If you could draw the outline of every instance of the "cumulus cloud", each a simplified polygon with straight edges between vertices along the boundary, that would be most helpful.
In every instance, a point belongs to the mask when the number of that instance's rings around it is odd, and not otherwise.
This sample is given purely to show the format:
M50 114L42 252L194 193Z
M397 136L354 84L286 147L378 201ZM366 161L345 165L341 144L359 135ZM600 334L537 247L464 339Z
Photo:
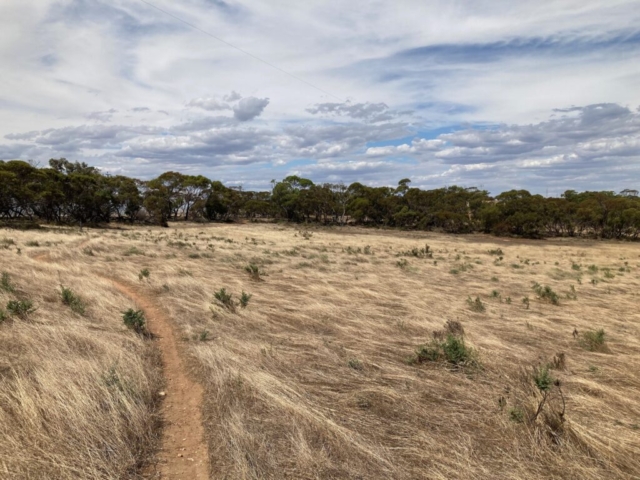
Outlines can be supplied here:
M342 103L325 103L317 104L312 107L305 110L312 114L330 115L348 117L354 119L376 122L389 121L399 116L399 113L390 109L385 103L357 103L346 102Z
M205 97L201 98L192 99L187 105L191 107L197 107L205 110L212 111L227 110L231 110L231 106L227 103L211 97Z
M258 116L262 113L269 103L269 98L264 98L248 97L242 99L233 107L234 117L241 122L250 121Z
M114 109L110 109L106 111L96 111L85 115L86 120L92 120L100 122L109 122L112 118L115 113L118 111Z
M0 41L0 52L6 58L0 102L0 158L26 158L45 164L48 158L62 156L96 164L110 171L151 176L172 168L268 187L265 179L280 178L296 170L318 181L342 178L376 185L394 183L398 178L411 177L414 185L433 186L456 183L501 189L516 186L539 189L561 184L573 188L613 188L640 177L638 66L640 62L640 12L634 0L620 0L613 6L599 0L583 0L580 15L575 15L573 0L559 0L541 10L525 2L472 2L464 9L451 9L448 1L414 2L406 9L389 2L373 2L364 18L359 8L345 8L341 0L308 0L302 8L276 10L257 0L192 0L176 5L165 1L167 11L244 49L350 102L329 102L325 94L226 48L217 48L213 40L140 2L2 0L0 14L9 21ZM255 92L245 99L239 92Z

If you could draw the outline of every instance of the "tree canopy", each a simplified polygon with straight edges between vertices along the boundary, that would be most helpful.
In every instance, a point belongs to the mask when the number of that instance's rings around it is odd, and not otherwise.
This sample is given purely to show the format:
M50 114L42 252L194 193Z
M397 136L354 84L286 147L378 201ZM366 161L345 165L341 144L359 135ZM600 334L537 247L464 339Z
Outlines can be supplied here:
M640 198L637 190L627 188L617 194L611 191L579 192L568 190L559 198L548 198L522 190L506 191L494 197L484 190L454 186L430 190L411 187L411 179L401 178L396 188L367 186L357 182L350 185L339 183L315 184L312 180L293 175L279 181L273 180L271 192L254 192L225 186L222 182L199 175L188 175L171 171L147 181L104 174L94 167L62 158L50 160L47 167L39 168L20 160L0 161L0 220L28 220L75 224L96 224L114 221L145 222L166 225L169 220L228 221L239 219L274 218L294 222L316 222L326 224L354 224L461 233L481 232L535 238L551 236L586 236L637 239L640 233Z

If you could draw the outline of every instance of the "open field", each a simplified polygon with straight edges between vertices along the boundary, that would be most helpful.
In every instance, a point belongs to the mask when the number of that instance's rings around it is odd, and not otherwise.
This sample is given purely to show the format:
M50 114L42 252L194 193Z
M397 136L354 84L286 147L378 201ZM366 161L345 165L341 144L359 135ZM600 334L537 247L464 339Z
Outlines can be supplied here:
M220 225L172 224L170 229L140 227L98 230L54 229L26 232L0 229L0 271L7 272L0 287L0 303L5 319L0 325L0 478L86 479L153 477L171 460L162 452L160 417L176 396L171 387L177 373L163 376L159 368L166 353L159 341L135 334L122 323L123 310L145 308L153 334L159 313L171 322L187 377L203 386L202 417L211 479L437 479L640 478L640 244L566 239L538 241L357 229L300 230L292 226L250 224ZM461 357L432 353L451 339L465 343ZM5 306L12 300L32 300L34 312L10 314ZM559 385L535 383L546 363ZM70 288L80 300L64 305L60 285ZM223 288L234 296L225 304L213 296ZM245 309L237 303L243 292L251 295ZM450 334L437 334L450 321ZM190 451L174 461L189 462ZM604 341L593 332L604 328ZM420 345L429 346L416 358Z

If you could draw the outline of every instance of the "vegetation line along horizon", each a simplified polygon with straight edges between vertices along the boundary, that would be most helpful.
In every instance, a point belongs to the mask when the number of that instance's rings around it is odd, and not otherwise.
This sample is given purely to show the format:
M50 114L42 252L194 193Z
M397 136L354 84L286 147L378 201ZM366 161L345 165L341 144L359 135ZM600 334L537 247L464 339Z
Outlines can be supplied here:
M20 160L0 161L0 221L39 221L76 224L100 224L114 220L165 225L170 220L230 221L240 219L279 219L294 222L315 222L325 224L352 224L422 230L439 230L448 233L468 233L479 232L535 238L554 236L589 236L602 238L637 239L640 233L640 198L636 189L626 189L617 194L611 191L587 192L565 191L560 198L547 198L522 190L507 191L493 197L485 190L453 186L430 190L409 187L410 179L401 179L396 187L370 187L357 182L347 185L340 183L315 184L311 180L293 175L272 183L272 191L244 191L240 188L231 188L201 175L185 175L171 170L148 182L120 175L110 176L87 164L60 159L51 159L47 168L39 168Z

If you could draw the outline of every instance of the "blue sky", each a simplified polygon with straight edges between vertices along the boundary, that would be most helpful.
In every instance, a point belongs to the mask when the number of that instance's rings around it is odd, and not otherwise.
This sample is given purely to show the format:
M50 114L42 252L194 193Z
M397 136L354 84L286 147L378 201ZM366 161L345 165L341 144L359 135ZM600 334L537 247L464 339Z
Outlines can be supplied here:
M637 0L525 2L509 0L439 1L403 1L273 0L146 0L171 15L167 15L139 0L3 0L0 4L1 31L0 36L0 159L26 159L45 165L49 158L64 157L97 165L107 172L149 178L169 169L198 174L250 189L266 189L271 181L295 173L319 182L356 181L372 185L395 185L400 178L410 177L413 185L430 188L446 185L481 186L495 193L516 187L554 196L567 189L637 189L640 178L640 6ZM284 74L174 19L174 15L292 74Z

